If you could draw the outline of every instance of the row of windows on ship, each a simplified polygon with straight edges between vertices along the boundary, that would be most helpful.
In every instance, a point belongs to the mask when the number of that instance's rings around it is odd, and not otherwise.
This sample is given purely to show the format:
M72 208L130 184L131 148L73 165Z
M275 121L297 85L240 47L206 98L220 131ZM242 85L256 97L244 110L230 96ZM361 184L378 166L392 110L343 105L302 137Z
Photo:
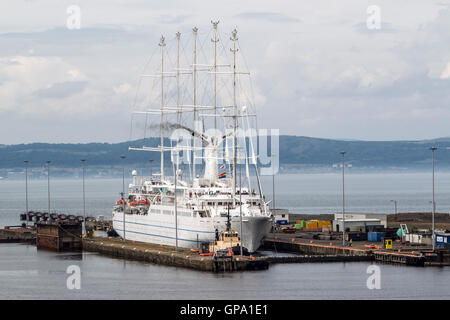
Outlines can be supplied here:
M143 192L141 193L150 192L160 192L165 193L170 192L167 187L154 187L150 189L152 190L145 190L147 189L143 187L141 188L137 187L133 187L130 191L132 193L136 193ZM215 195L226 194L230 194L229 192L213 191L210 191L206 192L202 192L200 193L194 192L195 193L189 192L189 197L202 195ZM241 195L249 195L249 193L247 190L243 190ZM240 190L236 190L236 195L240 195ZM176 191L179 192L183 193L183 188ZM253 195L256 194L253 190L252 192Z
M198 215L198 216L203 218L206 217L210 217L211 215L209 211L209 210L186 211L182 210L177 210L177 215L181 216L192 217L197 217L197 213ZM150 209L150 213L152 214L156 214L173 215L175 214L173 210L166 210Z

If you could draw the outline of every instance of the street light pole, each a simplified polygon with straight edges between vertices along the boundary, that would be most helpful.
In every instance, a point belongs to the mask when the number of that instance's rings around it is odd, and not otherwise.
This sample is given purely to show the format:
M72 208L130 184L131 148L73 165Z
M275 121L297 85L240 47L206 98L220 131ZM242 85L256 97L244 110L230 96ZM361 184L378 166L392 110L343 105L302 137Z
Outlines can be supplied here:
M24 160L25 168L25 183L26 199L26 213L28 217L28 210L29 212L28 203L28 172L27 174L28 169L28 165L29 161L28 160ZM26 219L26 223L28 226L28 219Z
M123 187L122 191L125 195L125 161L124 161L126 157L127 156L121 155L120 157L122 160L123 182Z
M241 176L242 166L240 163L239 168L239 185L240 183L239 190L239 196L240 214L240 251L241 259L243 256L243 243L242 245L243 240L243 236L242 232L243 228L242 222L243 224L242 217L242 178Z
M176 249L178 252L178 225L177 208L177 183L178 169L176 169L175 172L175 183L174 198L175 216L175 220L176 238Z
M150 181L152 178L152 162L155 160L149 160L150 164Z
M125 216L125 203L124 199L125 191L125 158L127 158L123 155L119 156L122 160L123 178L123 189L121 194L122 198L123 214L123 240L126 241L126 237Z
M343 230L342 231L343 238L342 243L344 247L345 245L345 184L344 175L345 167L344 156L346 152L345 151L341 151L340 153L342 156L342 223L343 221L342 226Z
M52 161L48 160L46 162L47 166L48 182L48 213L50 216L50 162Z
M272 181L273 195L273 209L276 209L275 202L275 172L273 163L274 163L273 159L275 155L273 153L272 155L272 179L273 177Z
M389 201L394 202L395 215L397 215L397 200L391 200Z
M86 214L85 197L85 163L86 159L81 159L82 164L83 182L83 217L86 218Z
M435 201L435 179L434 175L435 167L435 160L434 153L436 149L438 148L433 146L429 149L432 151L432 246L433 252L435 249Z
M174 203L175 223L175 248L177 252L178 250L178 226L177 205L177 180L179 172L178 167L178 156L179 158L178 150L173 150L172 153L173 164L174 176Z

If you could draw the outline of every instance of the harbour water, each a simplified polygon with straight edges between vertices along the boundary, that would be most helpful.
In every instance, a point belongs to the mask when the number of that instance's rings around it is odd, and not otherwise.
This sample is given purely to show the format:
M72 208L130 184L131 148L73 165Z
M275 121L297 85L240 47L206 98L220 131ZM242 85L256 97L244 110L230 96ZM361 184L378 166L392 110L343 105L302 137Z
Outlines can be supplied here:
M436 268L430 267L424 268L388 265L380 265L381 289L368 289L366 283L370 274L366 274L369 263L316 263L271 265L267 271L241 272L221 274L194 271L181 268L162 266L139 262L121 260L90 253L77 254L37 251L35 246L20 244L0 244L0 299L450 299L450 291L448 284L450 280L450 267ZM68 290L66 282L69 275L65 272L70 265L78 265L81 271L81 289Z
M394 204L389 200L397 200L399 212L431 211L431 173L374 173L372 174L347 174L345 179L346 205L346 212L383 213L394 213ZM289 209L292 213L330 213L341 212L342 204L341 174L282 174L276 176L276 207ZM88 178L86 182L86 205L87 215L92 216L103 215L107 218L111 216L112 206L119 197L122 190L122 179L98 179ZM63 213L82 215L82 179L52 179L50 183L51 195L51 209ZM24 180L6 180L0 180L0 226L17 224L18 213L25 210L25 185ZM450 214L450 173L439 171L436 175L436 211ZM29 209L47 211L47 180L29 180ZM272 199L272 176L262 176L263 189L267 199ZM256 188L257 183L253 182L252 188Z
M35 246L23 244L0 244L0 299L355 299L450 299L450 267L430 267L424 268L388 265L380 265L381 289L368 289L366 284L369 276L366 269L371 263L319 263L272 265L267 271L241 272L222 274L204 273L190 270L115 259L92 253L75 254L37 251ZM399 211L429 211L431 194L431 175L424 173L391 174L350 174L346 176L347 209L353 212L393 212L392 198L399 201ZM276 207L289 208L292 212L305 213L331 213L341 211L340 174L296 174L276 176ZM87 214L93 216L101 215L110 216L111 206L118 197L122 187L122 179L87 179L86 184ZM54 179L51 183L51 208L60 212L82 214L82 181L77 179L66 180ZM18 225L18 213L25 209L24 181L2 180L0 184L0 225ZM47 210L47 180L30 180L29 185L29 210ZM437 212L450 212L450 174L440 173L436 176ZM81 289L67 290L67 268L72 264L81 268ZM271 177L264 177L263 182L267 197L271 198Z

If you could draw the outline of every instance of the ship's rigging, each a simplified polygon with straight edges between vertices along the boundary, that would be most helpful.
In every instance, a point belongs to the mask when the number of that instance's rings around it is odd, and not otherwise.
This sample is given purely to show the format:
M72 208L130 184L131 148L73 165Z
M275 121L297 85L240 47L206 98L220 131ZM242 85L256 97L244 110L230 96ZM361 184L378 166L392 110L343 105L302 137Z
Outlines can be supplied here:
M259 176L254 137L244 135L253 132L250 122L256 123L256 116L253 103L243 89L251 89L249 74L244 67L242 71L240 65L247 65L242 56L243 63L238 64L239 44L236 28L232 31L227 44L221 40L229 37L222 37L218 29L219 21L211 21L212 28L201 42L198 28L192 28L192 37L185 37L178 31L170 42L163 35L159 41L159 56L159 65L155 68L159 72L142 74L142 78L150 79L151 90L144 86L143 92L150 93L150 100L143 100L140 106L135 105L134 115L145 115L144 134L151 132L155 135L157 126L159 130L159 145L155 147L143 145L130 147L129 149L160 152L160 180L166 179L165 168L165 154L169 152L173 160L173 152L177 153L176 159L183 159L187 165L191 184L196 185L200 179L199 166L205 160L203 182L208 179L211 186L218 182L217 168L223 161L228 167L228 171L231 175L230 185L232 189L233 207L236 200L237 166L245 165L246 183L250 189L250 166L254 166L260 198L264 199ZM182 129L192 135L192 141L181 145L176 141L166 139L177 129ZM247 86L241 80L241 76L247 76ZM178 160L173 170L179 170ZM155 95L156 89L159 85L159 95ZM173 47L175 47L175 57L171 53ZM157 119L160 125L151 124ZM178 156L181 151L185 157ZM191 51L191 58L189 58L189 47ZM199 63L199 56L203 61ZM213 60L206 57L212 56Z

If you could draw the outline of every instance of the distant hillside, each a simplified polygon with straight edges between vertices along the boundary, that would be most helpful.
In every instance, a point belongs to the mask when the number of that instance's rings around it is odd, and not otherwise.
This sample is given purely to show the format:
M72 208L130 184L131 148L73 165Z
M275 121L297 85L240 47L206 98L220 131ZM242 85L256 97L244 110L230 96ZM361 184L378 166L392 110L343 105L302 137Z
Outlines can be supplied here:
M9 168L24 167L23 160L30 160L29 167L41 167L47 160L51 160L52 166L69 168L80 166L80 159L87 159L89 166L114 166L121 165L121 155L127 155L126 163L130 164L148 162L148 160L153 159L157 162L159 158L155 152L140 152L127 150L131 146L143 146L144 140L130 142L112 143L60 144L39 143L12 145L0 145L0 168ZM144 142L148 146L157 146L157 139L152 139Z
M282 136L280 139L280 147L281 163L286 164L327 165L339 163L341 159L339 152L346 151L345 158L346 162L351 163L353 167L376 167L381 168L392 167L421 168L430 166L431 155L430 146L436 146L440 149L436 153L436 164L442 167L450 167L450 139L444 138L434 140L412 141L348 141L292 136Z
M341 162L340 151L346 151L346 162L351 164L353 168L397 168L418 169L430 167L431 152L428 148L434 145L440 149L436 151L436 165L440 168L450 168L450 138L419 141L351 141L324 139L298 136L280 136L280 165L284 170L306 167L331 167ZM152 139L118 143L59 144L39 143L12 145L0 145L0 168L23 168L23 160L30 160L30 167L42 167L46 160L51 160L54 167L67 168L79 168L81 158L87 158L89 166L113 167L121 165L120 155L125 154L127 165L148 163L148 160L153 159L155 166L159 165L159 154L152 152L127 151L129 146L139 146L144 144L148 146L156 146L160 143L158 138ZM170 157L166 156L168 162Z

